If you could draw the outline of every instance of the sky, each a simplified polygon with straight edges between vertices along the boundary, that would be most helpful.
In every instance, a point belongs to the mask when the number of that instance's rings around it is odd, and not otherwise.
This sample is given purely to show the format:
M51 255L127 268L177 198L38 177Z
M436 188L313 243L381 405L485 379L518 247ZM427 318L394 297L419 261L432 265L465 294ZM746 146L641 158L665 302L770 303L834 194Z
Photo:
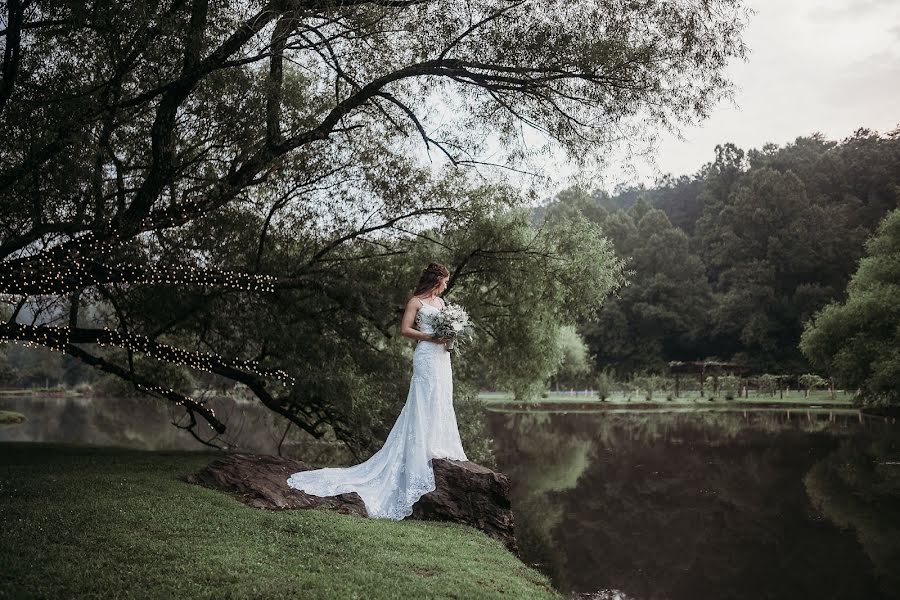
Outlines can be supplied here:
M716 145L730 142L746 151L772 142L781 147L818 132L838 142L864 127L884 135L900 126L900 0L745 0L752 11L743 38L749 49L746 60L734 59L724 73L733 82L734 99L721 101L706 119L693 127L682 127L682 139L663 131L652 163L613 148L598 178L580 181L592 189L601 188L613 193L617 186L643 184L650 188L664 174L692 176L705 164L714 160ZM539 170L553 179L539 181L498 168L486 168L485 176L501 176L514 186L535 193L533 202L541 203L575 183L579 174L559 149L548 156ZM523 134L529 145L539 149L547 140L544 134L523 125ZM420 146L413 151L434 168L445 162L437 151L425 157ZM495 141L488 141L491 150L477 158L493 162L503 162ZM432 105L432 115L442 122L449 113L438 104Z
M900 126L900 0L750 0L748 4L754 11L743 38L750 49L747 62L733 61L727 72L735 87L734 103L721 104L698 126L683 131L684 141L665 134L655 154L660 173L689 176L713 158L716 144L731 142L743 149L758 148L768 142L783 146L802 136L821 131L829 139L843 139L862 126L884 134ZM625 181L628 177L614 167L604 173L610 192L616 183L644 183L650 187L656 177L651 166L637 164L642 179Z

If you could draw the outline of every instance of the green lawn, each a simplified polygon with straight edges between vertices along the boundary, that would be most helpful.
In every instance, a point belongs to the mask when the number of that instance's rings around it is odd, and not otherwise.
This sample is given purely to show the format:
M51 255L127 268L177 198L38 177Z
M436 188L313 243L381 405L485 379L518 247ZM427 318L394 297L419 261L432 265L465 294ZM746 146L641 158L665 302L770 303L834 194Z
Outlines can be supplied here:
M833 400L827 390L814 390L807 399L803 392L795 390L780 397L778 393L774 395L750 393L748 399L743 397L727 400L723 397L718 397L711 401L707 397L701 398L698 391L684 392L678 397L669 402L664 391L655 392L651 402L655 404L668 405L691 405L695 404L733 406L743 403L762 404L795 404L799 406L815 405L830 406L850 406L852 395L837 391ZM549 392L547 397L537 397L528 403L597 403L597 405L609 405L647 403L643 395L615 392L603 402L595 395L559 393ZM514 402L512 394L503 392L481 392L478 397L489 404L508 404Z
M155 452L49 444L0 443L0 598L366 598L562 598L551 587L547 578L518 560L501 543L472 528L452 523L402 522L368 519L320 510L268 511L247 507L227 495L183 482L182 476L202 468L213 455L207 453Z

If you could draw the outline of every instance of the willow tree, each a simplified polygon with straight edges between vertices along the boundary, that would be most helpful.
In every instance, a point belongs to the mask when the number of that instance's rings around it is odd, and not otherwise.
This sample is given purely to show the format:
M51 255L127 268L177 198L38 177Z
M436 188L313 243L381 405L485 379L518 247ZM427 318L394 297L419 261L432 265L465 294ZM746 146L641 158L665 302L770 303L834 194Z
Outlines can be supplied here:
M186 408L192 434L198 415L220 434L226 427L205 405L153 378L139 366L144 359L187 365L244 384L267 406L316 436L329 424L339 436L351 437L352 424L318 393L307 368L330 359L311 352L301 371L286 349L269 346L270 321L239 329L231 317L240 310L264 313L289 297L308 333L358 318L388 337L384 319L354 293L358 282L386 284L378 270L355 267L396 257L398 240L416 240L423 229L464 221L471 171L494 177L508 169L539 173L541 151L523 131L536 131L582 165L597 165L615 143L650 144L656 132L699 120L732 89L723 72L729 60L745 54L741 36L747 13L738 0L668 1L571 1L283 0L224 3L195 0L148 2L10 0L5 4L0 99L0 292L11 308L0 338L53 347ZM449 248L454 283L462 286L477 263L477 248L458 256ZM86 322L87 307L100 304L110 310L103 325ZM419 160L424 154L447 165L443 175L435 177ZM24 306L53 317L24 324L17 317ZM496 151L495 169L485 171L485 152ZM335 327L336 337L360 333Z
M887 213L880 223L877 230L865 243L866 255L859 261L858 268L848 284L846 299L830 303L818 311L806 322L800 341L800 349L813 365L837 380L837 385L858 391L854 398L862 405L896 414L900 405L900 294L900 208Z

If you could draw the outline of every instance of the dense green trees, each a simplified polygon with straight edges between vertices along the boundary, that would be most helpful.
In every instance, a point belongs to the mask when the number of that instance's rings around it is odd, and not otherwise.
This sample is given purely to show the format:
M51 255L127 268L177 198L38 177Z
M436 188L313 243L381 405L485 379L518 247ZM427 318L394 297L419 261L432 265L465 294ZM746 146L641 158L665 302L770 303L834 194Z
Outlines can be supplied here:
M867 255L860 261L858 269L850 281L846 300L829 304L816 314L807 324L801 338L801 349L815 366L849 386L861 389L869 402L875 404L900 404L900 303L900 209L895 209L884 218L874 236L866 242Z
M688 235L672 225L665 213L640 200L628 212L600 210L590 214L596 219L599 230L613 242L617 254L627 258L629 283L606 302L595 321L582 320L580 330L594 354L597 364L616 364L621 374L644 368L663 369L665 357L689 356L698 350L695 346L699 331L704 325L705 307L708 303L710 292L700 259L691 253ZM580 211L580 207L586 200L586 195L570 193L562 196L547 210L544 219L551 223L565 215Z
M851 277L872 280L869 264L892 260L873 255L860 263L866 239L889 210L896 208L900 199L900 129L884 136L862 129L839 143L815 134L781 148L771 144L746 152L730 143L716 147L715 159L692 177L664 178L654 188L623 190L611 198L600 192L566 191L540 210L540 217L550 219L559 214L582 213L598 223L634 272L634 283L605 305L597 319L579 324L598 366L613 365L623 376L642 369L659 370L670 360L701 359L710 356L739 359L758 372L804 373L814 367L841 375L842 383L854 389L875 372L861 366L874 364L881 382L868 391L900 388L900 378L890 365L895 364L897 315L885 306L863 310L851 307L862 301L876 302L869 290L853 299L853 289L876 284L849 284ZM833 353L843 346L823 320L822 329L816 352L801 351L800 340L804 325L828 303L844 301L851 294L845 308L830 307L826 314L840 315L846 332L859 329L860 352L848 350L840 371ZM883 253L892 230L885 224L876 246ZM854 323L850 312L870 324ZM825 348L833 348L832 354L822 355Z

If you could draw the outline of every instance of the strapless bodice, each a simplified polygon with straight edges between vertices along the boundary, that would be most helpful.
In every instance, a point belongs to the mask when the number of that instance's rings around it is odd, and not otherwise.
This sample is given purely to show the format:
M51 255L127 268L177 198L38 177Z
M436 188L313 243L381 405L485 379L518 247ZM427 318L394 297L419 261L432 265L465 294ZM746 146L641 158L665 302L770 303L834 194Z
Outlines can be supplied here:
M434 327L431 321L431 316L440 313L440 309L425 303L423 303L416 315L415 322L419 330L425 333L432 334L434 333ZM426 309L430 309L428 311L423 313Z

